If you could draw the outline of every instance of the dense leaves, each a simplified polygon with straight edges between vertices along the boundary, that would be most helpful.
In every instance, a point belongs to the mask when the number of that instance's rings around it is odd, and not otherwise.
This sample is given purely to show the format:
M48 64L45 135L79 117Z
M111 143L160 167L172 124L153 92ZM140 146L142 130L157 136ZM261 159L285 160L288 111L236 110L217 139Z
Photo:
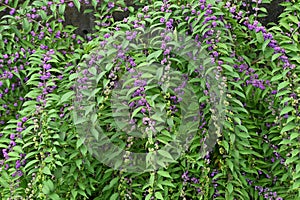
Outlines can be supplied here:
M190 1L176 1L171 0L130 3L122 1L80 1L0 0L0 188L0 199L167 199L300 199L300 162L299 103L300 89L299 85L300 57L299 31L300 25L300 1L281 2L284 9L277 24L271 22L267 29L260 22L267 12L260 4L272 2L214 1L210 0ZM78 28L66 23L66 9L73 9L94 15L93 32L78 35ZM140 160L121 152L147 153L146 162L156 166L157 170L129 172L122 168ZM183 130L192 135L187 146L179 145L174 148L164 149ZM149 37L147 43L140 38L146 31ZM119 148L107 150L107 143L112 143ZM155 163L150 160L156 152L160 159ZM93 149L89 144L100 145L102 149ZM103 159L115 165L109 166L102 163ZM184 149L180 154L175 150ZM244 9L254 9L249 13ZM122 156L121 162L115 162Z

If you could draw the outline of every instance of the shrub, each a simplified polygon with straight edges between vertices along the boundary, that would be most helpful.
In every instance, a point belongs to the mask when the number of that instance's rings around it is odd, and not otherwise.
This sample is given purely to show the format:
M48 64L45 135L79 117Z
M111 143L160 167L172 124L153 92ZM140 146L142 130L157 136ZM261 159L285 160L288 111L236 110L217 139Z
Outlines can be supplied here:
M66 6L82 8L82 1L0 1L1 20L0 33L0 65L2 73L0 79L0 109L1 187L0 198L5 199L229 199L296 199L300 197L299 128L299 49L299 1L281 3L285 11L280 15L278 24L271 24L268 29L260 24L260 15L249 15L243 11L243 2L202 0L198 1L155 1L146 3L137 10L121 1L109 2L88 1L94 8L95 23L94 32L84 37L75 34L76 27L63 23ZM112 13L129 10L129 16L120 21L115 21ZM140 163L146 161L142 168L131 169ZM251 6L258 11L260 1ZM152 155L158 156L156 162L150 161ZM108 151L113 143L116 148ZM144 137L138 138L142 132Z

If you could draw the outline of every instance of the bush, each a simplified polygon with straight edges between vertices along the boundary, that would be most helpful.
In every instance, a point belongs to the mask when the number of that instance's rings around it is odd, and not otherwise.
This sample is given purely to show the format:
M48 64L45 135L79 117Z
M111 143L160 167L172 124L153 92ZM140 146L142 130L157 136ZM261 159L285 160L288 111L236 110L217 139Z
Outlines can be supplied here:
M268 29L260 24L261 13L248 14L242 10L246 7L242 2L201 0L197 1L158 1L136 4L135 8L120 1L111 2L85 1L94 8L83 11L83 1L10 1L0 1L1 20L0 33L0 65L1 69L0 86L0 123L1 199L191 199L296 199L300 197L299 126L299 66L300 62L299 27L300 1L285 2L281 4L284 8L277 24L271 23ZM75 7L82 12L94 12L95 24L94 31L85 35L76 34L76 27L66 24L64 12L67 7ZM250 6L255 10L265 12L259 1ZM129 15L123 19L112 17L117 12L125 12Z

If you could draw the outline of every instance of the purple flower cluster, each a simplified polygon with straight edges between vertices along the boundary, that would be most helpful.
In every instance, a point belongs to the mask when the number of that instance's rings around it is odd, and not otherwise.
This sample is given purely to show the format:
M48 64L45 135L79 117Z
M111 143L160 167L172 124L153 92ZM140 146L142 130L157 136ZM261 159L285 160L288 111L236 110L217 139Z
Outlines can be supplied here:
M201 183L200 182L198 178L194 177L190 177L189 175L189 171L188 170L184 172L181 177L183 180L184 185L189 184L191 184L196 190L198 194L202 192L201 188L200 188L196 185Z
M278 47L278 43L274 38L272 34L267 32L266 28L264 26L260 26L258 21L256 20L253 21L253 23L250 22L248 17L245 17L243 24L245 26L251 31L253 30L257 33L261 32L265 41L270 40L267 46L274 49L274 53L272 54L281 53L283 54L278 58L283 62L283 69L290 68L290 69L294 69L295 67L295 65L291 64L285 54L285 50L279 46ZM235 18L239 18L242 14L241 12L237 13L236 12L236 6L232 4L230 8L230 4L228 1L227 5L231 12Z
M11 133L10 136L10 142L7 148L2 149L2 153L4 158L4 160L0 160L0 166L3 166L6 160L7 160L10 158L8 154L9 152L13 152L13 147L17 146L15 140L18 138L22 138L22 135L20 134ZM13 178L15 175L22 176L23 173L22 172L20 169L20 167L25 165L26 163L26 162L25 158L26 154L20 154L20 159L16 160L15 164L15 168L18 170L12 174ZM17 124L18 128L17 127L17 132L21 132L23 129L22 127L19 131L18 129L23 125L21 124L24 123L28 120L27 119L26 117L23 117L21 122L18 122ZM6 163L5 166L5 170L8 170L9 166L10 165Z
M137 75L132 75L132 78L135 78L133 85L133 87L137 87L137 88L133 93L131 96L132 98L141 96L140 97L142 98L132 101L128 104L130 108L135 109L136 109L142 106L143 107L140 111L141 113L145 114L147 110L149 112L151 111L151 107L150 105L145 98L146 97L145 88L146 84L147 86L147 82L146 80L138 79L141 77L142 73L138 73ZM149 124L149 123L145 117L143 120L143 124Z
M48 93L52 93L57 87L57 86L54 81L53 82L54 84L51 86L47 86L47 82L52 76L51 72L50 71L52 67L52 65L47 61L49 61L53 58L51 56L55 54L55 52L53 49L49 49L43 56L44 56L42 62L42 70L38 73L41 75L40 78L41 82L39 82L38 87L42 89L42 94L37 97L37 101L40 102L44 102L42 103L46 104L46 100L45 97Z
M259 192L259 195L264 197L264 199L273 200L283 200L283 198L282 197L278 197L277 192L273 192L269 190L271 189L265 187L259 186L255 186L255 190Z

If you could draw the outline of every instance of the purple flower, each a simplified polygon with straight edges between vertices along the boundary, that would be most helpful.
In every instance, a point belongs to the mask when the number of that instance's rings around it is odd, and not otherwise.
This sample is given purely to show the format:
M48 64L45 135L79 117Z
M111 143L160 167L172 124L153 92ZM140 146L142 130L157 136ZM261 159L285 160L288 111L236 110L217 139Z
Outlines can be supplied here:
M114 7L114 3L112 2L108 2L108 8L113 8Z
M146 117L145 116L142 120L144 125L148 124L148 123L150 120L150 118Z
M17 160L16 163L16 169L20 168L21 167L21 163L20 160Z
M190 180L190 179L188 175L188 171L185 172L181 175L183 176L181 176L185 183L186 182Z
M23 174L22 171L19 170L17 173L19 177L20 175L20 178Z
M219 55L217 51L214 51L213 54L214 57L218 57L218 55Z
M12 133L12 135L11 133L9 138L12 140L16 139L15 138L15 134Z
M129 108L130 106L131 108L134 107L135 103L133 101L129 104Z
M16 147L16 144L12 139L10 142L10 145L14 147L15 145Z
M170 22L169 20L166 24L166 25L168 29L172 29L173 28L171 20Z
M71 3L68 3L68 5L71 9L74 5L73 2L69 2Z
M142 10L144 12L148 12L149 8L149 6L145 6Z
M51 69L51 64L44 64L43 67L46 71L47 70Z
M15 13L15 9L13 7L9 13L11 15L13 15Z

